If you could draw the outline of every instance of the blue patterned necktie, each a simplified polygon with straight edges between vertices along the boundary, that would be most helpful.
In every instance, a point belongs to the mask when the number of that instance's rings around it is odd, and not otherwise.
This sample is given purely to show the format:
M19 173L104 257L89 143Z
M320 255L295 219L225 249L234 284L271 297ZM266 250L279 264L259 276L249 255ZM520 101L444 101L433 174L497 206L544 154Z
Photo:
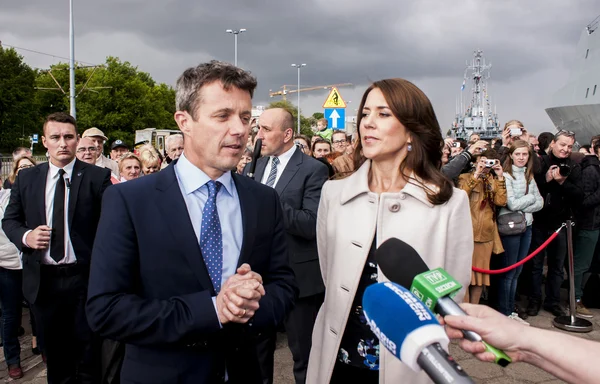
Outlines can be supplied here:
M216 204L218 191L223 184L211 180L206 183L208 190L208 198L203 210L200 240L200 246L204 260L206 266L214 288L217 293L220 291L223 265L223 245L221 227Z
M277 165L279 164L279 160L278 157L273 157L272 160L271 169L269 175L267 179L266 185L270 187L273 187L276 179L277 173Z

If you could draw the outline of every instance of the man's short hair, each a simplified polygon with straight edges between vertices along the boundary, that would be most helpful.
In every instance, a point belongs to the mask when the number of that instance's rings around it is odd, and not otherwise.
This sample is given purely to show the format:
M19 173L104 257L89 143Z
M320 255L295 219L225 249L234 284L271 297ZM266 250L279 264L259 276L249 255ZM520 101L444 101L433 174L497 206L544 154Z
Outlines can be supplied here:
M543 132L538 135L538 139L539 147L541 151L546 151L549 147L550 144L554 138L554 134L550 132Z
M341 135L343 134L346 141L347 141L346 132L341 130L334 130L331 137L332 137L332 142L333 140L334 135Z
M248 92L252 97L257 84L256 78L247 71L228 63L215 60L209 62L201 64L196 67L189 68L178 78L176 86L176 110L188 112L195 121L197 119L196 115L201 99L200 89L204 86L219 80L226 91L234 87Z
M317 123L321 122L323 126L328 127L328 120L326 118L322 118L317 120Z
M72 124L75 128L76 132L77 130L77 126L75 118L74 118L70 115L64 112L56 112L47 116L44 122L43 127L43 132L45 135L45 130L47 123L52 122L65 123Z
M177 139L181 139L183 142L184 138L183 135L179 133L175 133L177 134L171 134L168 136L167 137L165 141L165 145L167 149L167 151L170 147L172 142L173 142Z
M591 138L590 143L591 146L596 145L594 144L600 140L600 135L596 135Z

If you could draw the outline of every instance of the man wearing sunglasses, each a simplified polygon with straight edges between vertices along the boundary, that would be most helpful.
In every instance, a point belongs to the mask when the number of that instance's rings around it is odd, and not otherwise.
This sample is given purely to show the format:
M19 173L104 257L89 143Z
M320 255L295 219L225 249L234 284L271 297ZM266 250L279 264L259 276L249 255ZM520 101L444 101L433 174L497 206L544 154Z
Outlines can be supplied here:
M535 174L535 179L541 195L544 199L544 209L534 214L533 233L530 250L536 250L557 229L567 220L572 219L574 213L583 199L584 195L581 183L581 167L570 158L575 139L575 133L568 131L559 131L554 137L550 144L548 155L541 154L541 167ZM543 251L534 258L532 268L531 289L527 314L536 317L542 304L542 293L541 289L544 259L547 254L548 271L546 280L544 309L556 316L567 315L560 303L560 289L563 279L563 271L565 259L567 252L567 240L566 231L561 231L556 239Z

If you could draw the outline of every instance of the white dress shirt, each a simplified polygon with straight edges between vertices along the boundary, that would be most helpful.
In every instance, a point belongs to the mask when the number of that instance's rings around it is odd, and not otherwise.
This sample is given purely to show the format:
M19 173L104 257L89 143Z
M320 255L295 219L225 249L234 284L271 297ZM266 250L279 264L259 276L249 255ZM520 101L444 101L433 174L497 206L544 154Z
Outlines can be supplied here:
M52 244L50 240L48 248L44 252L42 260L42 264L53 265L71 264L77 261L70 237L70 232L68 219L68 215L70 195L70 184L66 182L64 212L65 217L64 219L65 227L64 232L65 240L65 257L61 259L58 263L50 256L50 252ZM49 161L49 169L46 182L45 191L45 202L46 222L48 226L52 228L53 220L54 195L59 176L58 173L60 168L56 166ZM72 180L73 169L76 159L74 159L68 164L62 168L65 172L64 179ZM25 240L27 236L32 230L25 232L23 239L23 245L28 246Z
M277 173L275 181L273 185L273 189L276 186L284 169L295 152L298 146L294 145L290 149L279 156L277 156L279 160L279 164L277 166ZM266 184L270 173L273 159L273 156L270 156L265 169L261 182L262 184Z

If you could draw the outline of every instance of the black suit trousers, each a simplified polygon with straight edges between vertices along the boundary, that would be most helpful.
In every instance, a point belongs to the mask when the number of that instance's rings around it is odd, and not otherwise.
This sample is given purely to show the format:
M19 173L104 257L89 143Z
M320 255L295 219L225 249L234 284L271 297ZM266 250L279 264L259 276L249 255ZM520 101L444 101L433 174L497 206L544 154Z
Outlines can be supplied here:
M285 320L285 327L288 340L288 345L292 353L294 364L293 371L296 384L305 384L309 357L312 344L312 335L314 326L318 312L324 300L324 293L314 295L297 299L294 307ZM264 384L273 384L274 362L274 354L276 346L276 333L272 332L263 334L258 338L257 349Z
M94 383L99 383L99 352L85 316L85 303L87 292L88 273L84 271L69 276L57 275L55 266L42 266L40 276L40 288L37 300L31 307L34 313L40 335L44 342L44 350L47 360L47 378L49 384Z

